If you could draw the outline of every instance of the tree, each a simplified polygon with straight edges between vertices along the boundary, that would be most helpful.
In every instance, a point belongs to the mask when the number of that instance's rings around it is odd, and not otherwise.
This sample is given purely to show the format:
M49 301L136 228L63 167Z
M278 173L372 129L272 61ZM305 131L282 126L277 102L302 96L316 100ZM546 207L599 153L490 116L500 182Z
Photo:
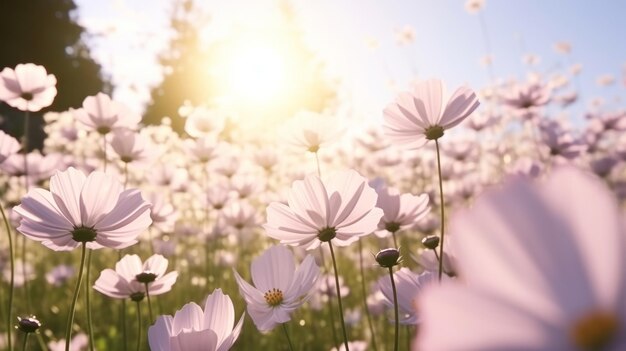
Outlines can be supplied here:
M44 136L41 116L47 111L63 111L73 107L79 107L86 96L95 94L108 87L101 78L99 65L91 58L89 48L84 44L85 29L77 23L76 6L73 0L2 0L0 4L0 43L4 43L0 53L0 70L5 67L14 68L17 64L30 62L45 66L48 72L56 76L58 93L52 105L40 113L32 114L33 122L29 131L30 145L34 148L41 148ZM2 129L15 136L20 136L23 132L23 114L4 104L0 104L0 115L3 119Z

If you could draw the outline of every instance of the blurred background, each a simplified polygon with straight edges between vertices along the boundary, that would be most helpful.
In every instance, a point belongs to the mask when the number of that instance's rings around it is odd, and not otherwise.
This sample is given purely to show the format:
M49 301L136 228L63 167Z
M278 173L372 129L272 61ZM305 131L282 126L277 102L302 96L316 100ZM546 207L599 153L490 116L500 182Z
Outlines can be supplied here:
M437 0L347 1L261 0L257 1L129 0L92 1L88 0L8 0L0 3L0 38L5 47L0 53L0 67L14 67L19 63L31 62L43 65L58 78L58 95L48 112L80 107L84 97L104 91L143 115L145 124L160 123L163 117L169 117L176 130L181 131L184 122L178 110L184 105L219 107L236 114L240 124L271 126L284 120L300 110L325 111L356 121L380 119L384 106L413 80L434 77L442 78L452 87L465 82L477 90L512 79L524 79L530 74L558 80L562 74L578 93L576 101L561 112L574 120L580 119L588 109L600 106L616 107L624 95L626 80L626 47L620 40L626 32L626 24L621 18L626 6L619 1L525 1ZM20 114L2 104L0 111L3 129L16 136L22 135ZM41 128L34 127L32 139L42 139Z

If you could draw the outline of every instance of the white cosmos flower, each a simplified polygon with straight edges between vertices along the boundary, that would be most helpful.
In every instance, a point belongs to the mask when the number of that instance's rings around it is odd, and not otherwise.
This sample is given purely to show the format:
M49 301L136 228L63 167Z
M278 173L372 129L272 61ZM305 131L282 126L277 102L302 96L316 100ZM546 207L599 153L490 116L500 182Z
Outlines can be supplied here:
M293 255L290 250L283 246L272 246L252 262L251 269L251 274L254 286L250 285L235 271L235 276L241 293L246 301L249 313L258 329L262 331L268 331L272 329L278 324L287 322L291 319L290 314L304 303L315 289L313 288L319 277L319 268L315 263L313 256L308 255L296 270Z

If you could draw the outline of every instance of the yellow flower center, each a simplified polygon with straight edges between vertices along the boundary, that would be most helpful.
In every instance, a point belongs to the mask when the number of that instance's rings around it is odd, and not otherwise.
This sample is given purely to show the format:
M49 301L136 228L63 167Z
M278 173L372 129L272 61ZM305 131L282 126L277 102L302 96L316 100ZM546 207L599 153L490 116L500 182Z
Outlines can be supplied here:
M604 350L612 342L619 331L619 321L614 313L603 311L594 311L585 315L574 323L570 330L570 336L576 346L585 351L598 350Z
M278 289L274 288L267 291L264 295L265 300L268 304L269 305L273 307L281 304L283 300L283 292Z

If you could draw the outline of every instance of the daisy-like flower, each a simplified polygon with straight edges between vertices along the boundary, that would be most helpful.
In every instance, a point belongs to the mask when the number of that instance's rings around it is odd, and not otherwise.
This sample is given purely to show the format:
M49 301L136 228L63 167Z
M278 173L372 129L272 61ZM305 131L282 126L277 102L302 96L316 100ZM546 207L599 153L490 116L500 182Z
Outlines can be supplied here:
M139 190L135 189L124 190L118 181L102 172L93 172L87 176L71 167L63 172L57 172L50 180L50 191L39 188L31 189L14 211L22 217L18 230L29 238L41 242L45 246L57 251L71 250L86 242L87 248L94 249L105 247L119 249L127 247L137 242L136 237L151 224L149 209L151 204L144 201Z
M278 324L285 323L291 319L290 314L304 303L315 289L313 289L319 277L319 268L315 263L313 256L308 255L296 270L293 255L290 250L283 246L272 246L260 256L253 260L251 267L251 275L255 286L250 285L235 271L235 277L239 286L240 292L243 296L248 306L247 310L259 330L263 332L271 330Z
M193 302L185 305L181 310L177 311L174 317L168 315L158 317L156 323L149 328L148 333L149 343L151 351L225 351L231 348L240 334L245 313L233 328L235 317L234 308L230 298L222 293L221 289L217 289L207 297L204 310Z
M375 188L378 195L376 207L383 209L384 214L378 225L378 230L374 233L380 237L386 237L401 230L412 227L429 213L430 209L429 205L429 198L427 194L422 194L418 196L406 193L401 195L398 190L394 188L389 188L382 184Z
M474 90L464 86L457 89L444 106L443 93L443 85L441 80L432 79L415 83L411 92L401 92L394 102L388 105L383 111L385 122L383 126L384 131L392 141L409 149L416 149L422 147L430 140L436 140L443 136L445 131L457 125L467 117L480 105Z
M27 111L36 112L51 105L57 93L56 85L57 81L54 75L47 73L45 67L31 63L19 64L13 69L6 67L0 73L0 101L4 101L9 105L22 111Z
M424 291L417 304L423 319L417 341L418 350L622 350L626 347L626 231L617 202L601 180L574 168L558 168L544 183L533 185L527 179L516 177L497 189L480 197L471 209L458 214L451 221L456 237L460 281L435 285ZM450 330L456 333L450 338Z
M193 138L215 136L218 134L224 129L226 117L221 113L219 111L211 110L205 107L196 107L186 118L184 130Z
M130 298L134 301L140 301L145 297L146 291L151 296L159 295L170 291L178 276L178 273L174 271L166 274L168 264L168 260L161 255L155 254L146 260L143 264L138 255L125 255L116 265L115 270L111 269L107 269L103 270L94 285L94 289L107 296L121 299Z
M294 116L287 124L287 128L290 129L287 135L291 135L290 143L296 148L306 150L310 152L315 153L319 151L320 147L324 146L336 139L343 132L337 120L333 119L329 116L309 111L301 111Z
M88 130L96 131L100 134L104 135L116 129L136 129L138 124L141 120L141 116L130 111L126 106L114 101L107 95L99 92L97 95L87 97L83 102L82 108L75 110L74 113L77 119L86 126Z
M18 141L13 137L0 130L0 164L4 162L8 157L17 153L20 149L20 145Z
M330 241L339 246L346 246L355 241L360 237L371 233L376 230L383 213L381 209L376 207L377 195L374 189L369 186L366 179L353 170L337 173L324 184L317 175L309 175L303 180L295 181L288 195L288 205L276 202L271 203L267 209L267 222L264 226L269 237L280 240L283 244L302 246L309 250L319 247L320 243Z
M144 160L149 157L150 152L149 151L148 144L144 137L138 133L134 131L126 129L115 130L111 143L112 148L117 154L122 162L127 163Z

